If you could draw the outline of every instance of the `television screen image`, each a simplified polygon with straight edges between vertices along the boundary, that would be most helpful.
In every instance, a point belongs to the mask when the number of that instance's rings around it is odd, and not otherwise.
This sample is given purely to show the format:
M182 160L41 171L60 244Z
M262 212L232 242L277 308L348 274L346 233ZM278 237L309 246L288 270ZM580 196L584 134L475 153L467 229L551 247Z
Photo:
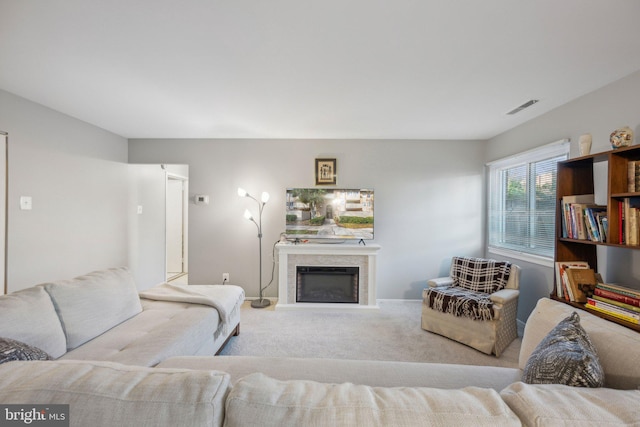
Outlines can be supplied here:
M331 240L370 240L374 238L374 190L368 189L287 188L286 193L286 220L285 235L288 240L318 240L322 239Z

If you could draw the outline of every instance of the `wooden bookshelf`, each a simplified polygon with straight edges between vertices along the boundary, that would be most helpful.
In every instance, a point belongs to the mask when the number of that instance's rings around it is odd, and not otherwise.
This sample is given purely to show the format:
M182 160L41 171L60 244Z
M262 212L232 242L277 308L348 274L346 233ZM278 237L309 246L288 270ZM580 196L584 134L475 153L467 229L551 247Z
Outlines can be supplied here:
M596 272L598 267L597 258L597 246L619 247L631 250L640 250L640 245L628 245L624 243L620 231L620 215L619 202L627 198L640 198L640 191L628 192L628 180L627 169L629 161L640 161L640 145L637 145L575 158L558 163L556 193L556 222L555 261L586 261ZM562 197L586 194L594 194L594 163L608 162L607 209L607 241L605 242L567 238L562 236ZM629 328L640 332L640 326L594 310L589 310L584 304L567 301L557 297L556 288L559 284L555 283L551 298L568 304Z

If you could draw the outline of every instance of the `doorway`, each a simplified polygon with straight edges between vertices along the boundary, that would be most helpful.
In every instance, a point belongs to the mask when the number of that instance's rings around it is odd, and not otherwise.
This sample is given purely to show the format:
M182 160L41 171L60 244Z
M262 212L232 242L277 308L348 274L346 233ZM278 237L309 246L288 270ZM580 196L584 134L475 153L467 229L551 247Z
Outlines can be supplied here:
M187 253L188 248L187 241L188 237L187 226L188 222L187 218L188 198L188 180L186 177L170 173L167 173L166 204L166 281L187 283L188 274L187 261L188 260Z

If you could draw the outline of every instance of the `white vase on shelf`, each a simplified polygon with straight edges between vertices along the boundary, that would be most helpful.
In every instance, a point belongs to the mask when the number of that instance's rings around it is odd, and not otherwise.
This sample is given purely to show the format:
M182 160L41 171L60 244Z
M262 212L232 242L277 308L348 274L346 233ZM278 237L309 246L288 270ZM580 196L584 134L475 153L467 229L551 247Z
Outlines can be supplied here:
M591 134L584 134L580 136L579 141L579 150L580 156L584 156L590 154L592 142L592 138Z

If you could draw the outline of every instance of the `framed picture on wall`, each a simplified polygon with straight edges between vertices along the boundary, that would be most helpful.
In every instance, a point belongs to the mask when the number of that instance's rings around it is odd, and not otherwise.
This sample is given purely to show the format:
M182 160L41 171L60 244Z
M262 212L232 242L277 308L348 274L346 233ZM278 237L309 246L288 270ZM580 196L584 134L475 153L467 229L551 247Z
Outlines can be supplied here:
M336 159L315 159L315 167L316 185L336 185Z

